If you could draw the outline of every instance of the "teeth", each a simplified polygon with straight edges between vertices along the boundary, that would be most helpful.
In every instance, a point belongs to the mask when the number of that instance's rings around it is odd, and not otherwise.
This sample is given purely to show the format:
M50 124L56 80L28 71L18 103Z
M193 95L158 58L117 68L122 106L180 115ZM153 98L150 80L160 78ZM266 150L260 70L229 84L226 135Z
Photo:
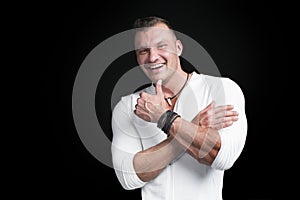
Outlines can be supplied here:
M160 67L164 64L156 64L158 65L150 66L150 69L155 69Z

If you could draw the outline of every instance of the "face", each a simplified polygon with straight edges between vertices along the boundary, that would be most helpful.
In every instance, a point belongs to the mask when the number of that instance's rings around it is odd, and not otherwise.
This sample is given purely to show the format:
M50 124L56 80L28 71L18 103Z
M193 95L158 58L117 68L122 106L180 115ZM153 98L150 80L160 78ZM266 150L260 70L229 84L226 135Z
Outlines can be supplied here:
M135 44L137 61L148 78L153 82L155 82L161 79L163 82L168 80L174 74L176 70L181 70L179 59L182 49L182 45L180 41L176 39L174 34L164 23L159 23L159 24L137 32L135 36Z

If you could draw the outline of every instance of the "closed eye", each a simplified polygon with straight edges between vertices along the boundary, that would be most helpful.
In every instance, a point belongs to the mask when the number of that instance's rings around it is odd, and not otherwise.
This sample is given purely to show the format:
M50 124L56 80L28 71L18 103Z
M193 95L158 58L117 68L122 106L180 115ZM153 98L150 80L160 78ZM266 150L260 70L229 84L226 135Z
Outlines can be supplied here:
M143 55L148 53L149 51L149 49L148 48L144 48L142 49L138 49L138 51L137 51L139 55Z
M156 47L159 49L163 49L167 47L167 44L160 44Z

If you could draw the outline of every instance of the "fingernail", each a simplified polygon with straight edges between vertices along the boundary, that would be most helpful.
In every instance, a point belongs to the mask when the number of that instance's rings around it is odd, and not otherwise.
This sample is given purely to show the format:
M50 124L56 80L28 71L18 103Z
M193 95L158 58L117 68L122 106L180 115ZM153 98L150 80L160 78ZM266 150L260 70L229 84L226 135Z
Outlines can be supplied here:
M158 80L157 83L157 84L161 85L162 84L162 80Z

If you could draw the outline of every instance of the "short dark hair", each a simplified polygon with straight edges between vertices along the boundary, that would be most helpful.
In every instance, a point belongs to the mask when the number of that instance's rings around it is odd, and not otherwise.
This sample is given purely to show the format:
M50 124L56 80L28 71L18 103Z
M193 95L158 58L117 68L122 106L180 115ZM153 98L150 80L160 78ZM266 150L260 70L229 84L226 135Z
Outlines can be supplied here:
M159 23L163 23L164 24L172 31L176 39L177 37L177 36L171 25L169 21L160 17L156 16L147 16L149 17L145 17L139 18L134 21L133 28L139 30L137 29L142 29L152 27Z
M141 28L150 27L154 26L159 23L163 23L168 26L169 29L172 29L171 24L165 19L155 16L147 16L149 17L145 17L139 18L134 21L133 28Z

